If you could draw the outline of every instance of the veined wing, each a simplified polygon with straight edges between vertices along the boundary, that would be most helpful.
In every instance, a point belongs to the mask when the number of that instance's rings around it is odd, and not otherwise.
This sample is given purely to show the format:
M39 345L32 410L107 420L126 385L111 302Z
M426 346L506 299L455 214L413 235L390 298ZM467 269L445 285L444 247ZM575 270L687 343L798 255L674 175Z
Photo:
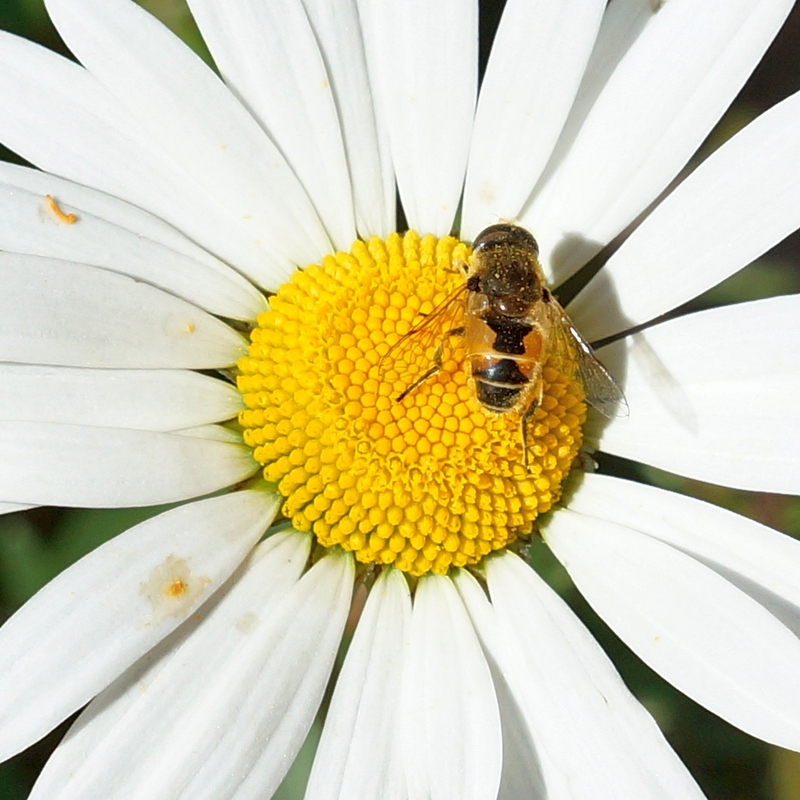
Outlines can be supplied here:
M598 359L588 342L584 339L560 304L548 292L543 312L547 319L550 335L551 349L574 361L576 374L583 387L587 402L609 419L629 416L629 407L621 389L605 367Z
M400 394L404 396L426 377L435 373L437 360L441 360L444 341L453 331L463 326L464 298L467 290L466 284L462 284L449 293L431 312L423 317L382 356L378 366L382 376L388 379L398 381L406 386Z

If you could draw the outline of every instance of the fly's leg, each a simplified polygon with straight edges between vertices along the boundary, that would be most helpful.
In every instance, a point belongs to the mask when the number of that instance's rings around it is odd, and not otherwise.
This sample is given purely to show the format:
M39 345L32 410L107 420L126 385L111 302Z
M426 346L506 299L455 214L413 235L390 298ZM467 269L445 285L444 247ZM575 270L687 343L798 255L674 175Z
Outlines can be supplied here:
M526 469L530 466L529 462L528 445L528 421L530 417L532 417L538 405L536 402L533 402L520 418L520 430L523 458L523 462Z
M400 402L407 396L427 380L438 372L441 368L441 345L437 350L434 356L434 364L406 389L396 397L396 401Z
M443 268L443 271L448 273L455 274L461 274L468 275L469 271L469 264L463 260L459 260L457 263L458 267L447 267Z
M529 469L528 438L528 421L533 418L536 410L541 403L543 395L543 383L539 380L538 388L538 392L528 407L520 417L520 430L523 458L523 462L526 468Z
M427 370L418 378L396 398L397 402L401 401L426 381L440 371L442 366L444 345L448 338L452 336L464 336L464 327L458 327L444 334L434 354L432 366Z

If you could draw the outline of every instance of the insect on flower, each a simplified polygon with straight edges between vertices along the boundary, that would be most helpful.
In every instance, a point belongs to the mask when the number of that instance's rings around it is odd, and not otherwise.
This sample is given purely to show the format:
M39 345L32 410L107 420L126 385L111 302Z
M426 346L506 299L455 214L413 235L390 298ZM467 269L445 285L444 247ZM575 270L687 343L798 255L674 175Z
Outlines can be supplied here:
M464 263L466 281L455 289L429 314L418 323L389 351L396 362L414 363L415 354L427 351L439 339L429 368L417 377L396 398L400 402L441 369L446 345L451 337L461 337L465 348L468 377L476 398L485 411L496 415L512 413L519 415L523 448L527 460L527 424L542 400L544 390L543 367L551 358L580 382L587 402L607 417L624 416L628 410L623 393L545 284L536 239L525 228L509 223L499 223L486 228L475 238L470 263Z

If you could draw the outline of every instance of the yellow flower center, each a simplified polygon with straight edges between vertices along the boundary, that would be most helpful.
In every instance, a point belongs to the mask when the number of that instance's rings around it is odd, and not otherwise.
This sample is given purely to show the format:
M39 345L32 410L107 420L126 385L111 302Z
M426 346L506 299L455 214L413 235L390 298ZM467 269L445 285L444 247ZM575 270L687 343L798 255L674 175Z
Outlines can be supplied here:
M297 272L272 298L251 334L250 354L239 361L237 382L246 406L238 418L265 478L285 497L283 513L298 530L311 530L323 547L342 546L362 562L394 566L415 576L478 563L482 557L531 532L533 520L559 500L563 481L581 445L587 406L573 366L549 355L543 367L543 398L527 422L527 462L522 440L521 408L494 414L480 405L467 367L464 338L453 331L463 321L464 303L456 305L453 316L426 326L428 340L415 349L406 346L420 323L465 280L462 266L470 260L469 246L453 238L421 237L413 232L355 242L349 254L340 252ZM401 395L430 368L441 346L441 367L400 399Z

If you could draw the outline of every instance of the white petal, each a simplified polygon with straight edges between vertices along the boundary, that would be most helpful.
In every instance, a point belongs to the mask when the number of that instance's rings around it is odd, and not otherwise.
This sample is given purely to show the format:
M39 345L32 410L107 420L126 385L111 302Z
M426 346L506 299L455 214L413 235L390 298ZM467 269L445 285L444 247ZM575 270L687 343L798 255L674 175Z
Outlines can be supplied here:
M306 193L278 149L234 96L204 63L170 31L131 0L48 0L46 7L62 38L80 61L119 100L147 131L147 135L209 192L215 193L230 215L243 222L251 239L265 247L286 277L296 265L314 261L330 250L330 244ZM275 279L275 270L265 268L257 278L262 282Z
M377 110L388 130L393 164L403 207L410 227L423 233L450 234L458 205L464 179L477 92L477 2L458 0L407 0L401 3L390 0L360 0L359 7L367 38L367 57Z
M0 253L0 360L68 366L154 368L212 368L232 365L246 350L246 340L228 326L195 306L153 287L104 269L53 259L5 253Z
M356 236L351 189L341 134L331 84L312 29L300 0L272 0L268 3L246 0L233 3L218 3L211 0L190 0L189 5L218 68L226 82L274 140L310 196L336 248L348 250Z
M650 486L597 474L587 474L569 500L569 509L578 513L610 521L647 534L691 555L717 571L767 608L796 633L800 633L800 588L797 577L800 573L800 542L743 516L693 498L669 492Z
M395 212L396 198L394 177L388 143L388 135L385 128L378 129L372 91L367 73L366 56L356 0L340 0L334 4L327 0L302 0L323 54L337 107L345 146L354 197L356 221L359 233L365 240L371 235L386 236L396 228Z
M208 440L238 444L242 444L242 434L231 427L218 424L208 424L180 430L174 432L183 436L188 436Z
M97 724L108 732L102 739L91 732L91 711L85 728L78 722L70 761L79 768L57 799L100 797L118 774L126 775L125 800L220 800L270 797L287 771L312 722L331 671L349 607L353 581L352 558L343 555L325 558L291 588L263 603L256 603L255 576L268 583L274 565L250 567L247 593L234 585L229 597L224 597L203 625L139 680L125 682L107 698L98 698ZM87 748L80 738L100 743L86 763L80 757ZM101 719L107 706L110 722Z
M61 506L105 508L154 505L182 500L210 493L247 478L258 469L250 448L243 445L167 433L46 423L0 421L0 497L3 501Z
M242 491L175 508L137 525L93 551L44 587L0 629L0 761L35 741L100 691L184 620L229 577L263 533L279 507L278 499L264 492Z
M226 420L234 417L242 407L241 396L233 385L195 372L170 370L94 370L8 364L0 364L0 419L5 420L50 422L94 426L167 431Z
M431 575L420 580L417 587L406 649L400 709L400 724L409 800L425 798L467 800L495 797L499 786L502 758L500 718L490 672L465 608L449 577Z
M562 0L556 4L550 0L510 0L505 6L481 87L471 145L462 212L461 237L471 240L487 224L517 217L548 160L572 104L594 43L605 6L604 0Z
M800 148L800 92L766 112L720 148L666 198L608 261L601 273L570 305L570 314L579 321L582 334L593 341L646 322L690 300L741 269L800 226Z
M267 306L264 298L247 280L159 219L114 197L33 169L0 163L0 250L53 257L102 267L140 279L165 289L213 313L230 318L251 320ZM48 205L46 195L52 196L62 211L77 216L75 224L65 224Z
M46 171L104 191L151 211L221 258L275 289L290 268L259 236L254 236L248 220L239 215L238 203L231 205L227 194L207 185L202 167L189 172L167 153L129 110L82 67L28 41L0 31L0 140L13 150ZM178 135L187 133L179 126Z
M51 800L73 797L90 798L123 797L127 800L141 793L147 780L146 771L135 771L148 764L126 764L127 759L149 757L151 764L174 745L179 746L184 737L172 735L171 727L185 715L214 703L214 684L232 668L232 662L244 653L257 632L296 583L306 563L311 537L289 531L272 535L257 548L222 590L168 638L146 655L92 702L68 733L41 774L31 796ZM170 764L169 773L180 773L184 766L178 761ZM247 684L230 689L247 692ZM124 783L116 777L125 773Z
M800 313L800 296L795 295L739 304L691 314L660 324L599 351L599 356L621 379L630 410L629 417L615 420L604 429L599 445L603 450L696 479L748 490L795 493L800 482L800 428L796 398L800 390L800 336L796 322Z
M397 734L397 698L400 692L404 644L411 614L411 599L406 581L401 572L390 570L383 572L371 589L336 685L305 794L306 800L338 800L379 797L383 800L404 800L406 792Z
M800 640L762 606L693 557L634 529L563 509L553 516L543 535L584 596L603 619L641 659L692 699L753 736L795 750L800 749L800 692L796 678L800 657ZM662 512L668 513L669 503L662 503Z
M504 677L497 667L492 664L491 655L487 655L493 679L501 716L503 736L503 766L500 786L497 800L518 800L523 797L532 800L559 800L553 791L548 795L536 749L535 740L522 711ZM469 603L466 595L464 603Z
M558 284L628 225L671 181L702 142L755 67L792 7L792 0L731 0L722 5L691 0L670 0L655 7L650 0L632 0L611 4L572 114L548 170L548 179L522 217L522 223L537 233L544 263ZM642 11L650 16L643 24Z
M702 798L701 792L664 739L651 717L628 691L607 656L563 601L518 557L508 554L487 560L487 575L491 597L490 604L476 581L463 570L455 579L486 649L499 672L504 676L535 741L549 797L555 800L650 799Z
M26 510L35 507L35 506L28 504L24 504L4 502L0 502L0 515L8 514Z

